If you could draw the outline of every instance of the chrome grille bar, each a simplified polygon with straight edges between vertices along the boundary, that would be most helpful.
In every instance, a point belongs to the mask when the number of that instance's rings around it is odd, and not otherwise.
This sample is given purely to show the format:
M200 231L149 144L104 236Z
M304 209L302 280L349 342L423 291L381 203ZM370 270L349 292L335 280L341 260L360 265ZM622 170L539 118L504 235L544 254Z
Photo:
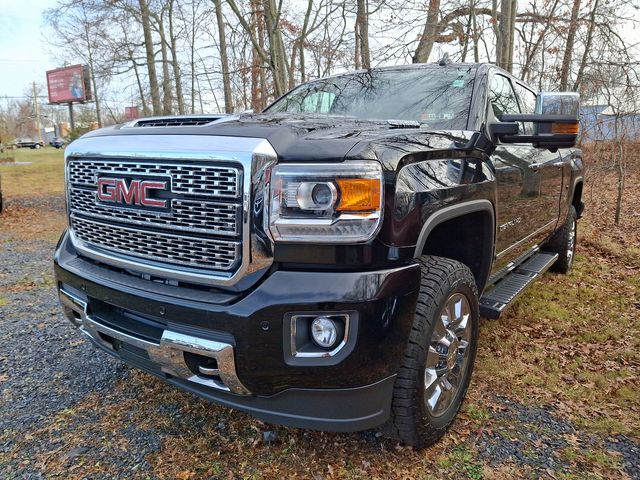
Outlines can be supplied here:
M240 251L241 241L223 241L197 237L156 232L126 227L78 217L71 214L71 228L76 239L104 249L157 262L166 262L196 268L228 271L236 267L241 256Z
M204 200L193 200L174 198L170 200L171 210L167 212L162 211L156 212L147 209L133 208L119 208L105 205L97 202L95 189L76 188L72 187L70 191L70 209L71 213L94 218L163 229L228 236L238 236L240 233L241 205Z
M156 162L109 161L94 159L76 159L68 164L68 182L73 185L96 186L98 175L103 174L119 174L133 176L137 175L146 176L171 176L171 192L177 194L224 198L239 198L242 193L242 176L239 168L207 164L202 165L185 163L168 164L164 162L160 163Z

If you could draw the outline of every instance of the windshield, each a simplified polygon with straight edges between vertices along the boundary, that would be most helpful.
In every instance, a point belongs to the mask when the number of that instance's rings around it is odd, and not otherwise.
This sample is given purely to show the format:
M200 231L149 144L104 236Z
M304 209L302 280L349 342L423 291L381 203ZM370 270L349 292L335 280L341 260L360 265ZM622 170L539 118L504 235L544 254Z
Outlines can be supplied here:
M350 116L363 119L382 120L401 120L418 121L433 129L453 130L466 128L475 73L473 67L445 67L436 66L429 68L386 70L375 70L319 80L304 84L290 92L269 107L266 111L272 113L280 112L321 114Z

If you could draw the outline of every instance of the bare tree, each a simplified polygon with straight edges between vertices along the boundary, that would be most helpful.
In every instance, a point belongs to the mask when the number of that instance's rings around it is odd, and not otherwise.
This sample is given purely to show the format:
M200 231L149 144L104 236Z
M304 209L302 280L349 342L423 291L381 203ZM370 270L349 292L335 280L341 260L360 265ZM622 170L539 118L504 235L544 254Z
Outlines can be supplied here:
M95 105L95 112L98 125L102 127L101 97L98 78L102 70L107 70L110 66L108 61L99 62L104 52L103 46L98 39L105 35L103 22L104 18L100 11L92 8L87 3L70 0L63 0L55 7L45 11L44 16L45 21L55 34L54 38L48 41L58 47L58 52L63 52L64 60L69 59L68 55L72 55L74 63L80 61L88 66L89 70L92 94Z
M357 0L357 9L355 27L356 47L356 68L371 69L371 64L369 42L369 23L368 0Z
M576 33L578 26L578 17L580 10L580 0L573 0L573 4L571 12L571 17L568 29L567 36L561 68L560 77L560 90L567 90L569 79L569 74L571 66L574 44Z
M413 57L413 63L426 63L428 60L432 50L434 43L439 32L439 24L438 20L440 9L440 0L429 0L427 12L427 17L423 32Z
M151 30L150 12L147 0L139 0L141 21L143 29L145 47L149 82L152 105L154 115L161 115L162 109L158 85L157 74L155 66L155 58L153 38Z
M177 0L169 0L167 10L169 34L169 46L171 53L171 64L173 72L173 76L175 87L178 110L179 114L185 114L185 103L182 85L182 79L178 53L178 48L175 27L174 5Z
M234 111L230 79L229 66L224 19L222 9L221 0L213 0L218 28L218 32L220 56L222 67L223 86L225 106L225 112L230 113Z

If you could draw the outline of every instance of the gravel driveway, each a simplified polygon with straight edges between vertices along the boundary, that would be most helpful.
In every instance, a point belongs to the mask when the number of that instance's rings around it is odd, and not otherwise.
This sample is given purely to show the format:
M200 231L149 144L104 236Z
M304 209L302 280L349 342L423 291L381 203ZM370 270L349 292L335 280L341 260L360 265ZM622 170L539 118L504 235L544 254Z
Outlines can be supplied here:
M36 239L12 240L0 230L0 479L58 476L64 478L271 478L295 474L304 478L345 477L381 477L506 478L517 476L559 478L590 478L595 460L606 475L616 473L621 478L640 478L640 448L632 439L616 434L601 436L581 431L549 409L528 407L507 398L491 396L479 407L475 400L470 403L448 437L427 452L418 452L385 442L372 433L337 435L268 426L243 414L218 407L178 391L148 375L133 370L93 349L60 314L51 271L54 244ZM9 202L7 208L20 204L58 212L64 207L60 197Z

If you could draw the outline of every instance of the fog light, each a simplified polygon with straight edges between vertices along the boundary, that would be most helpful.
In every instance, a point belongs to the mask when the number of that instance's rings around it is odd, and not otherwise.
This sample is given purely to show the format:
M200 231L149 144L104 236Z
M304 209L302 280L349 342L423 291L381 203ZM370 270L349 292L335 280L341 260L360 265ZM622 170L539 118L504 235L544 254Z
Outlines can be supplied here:
M334 321L326 317L316 317L311 324L311 332L314 342L319 346L323 348L330 348L334 346L337 340L338 334L338 327Z

